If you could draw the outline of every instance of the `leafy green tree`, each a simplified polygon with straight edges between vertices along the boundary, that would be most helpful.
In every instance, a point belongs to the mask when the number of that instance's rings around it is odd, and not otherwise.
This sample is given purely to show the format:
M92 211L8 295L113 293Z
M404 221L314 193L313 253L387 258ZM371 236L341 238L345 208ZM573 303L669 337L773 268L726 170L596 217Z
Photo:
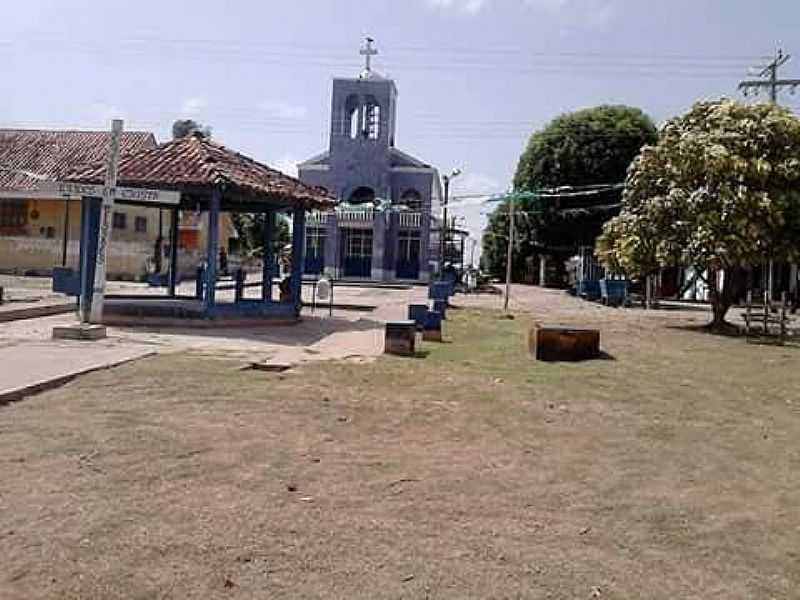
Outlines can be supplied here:
M698 103L686 114L672 120L664 127L657 145L644 148L632 166L627 179L621 214L606 225L596 247L600 259L613 270L630 274L642 274L665 266L685 266L705 274L713 310L712 328L717 330L725 328L725 316L731 305L742 294L746 270L771 259L795 261L800 255L800 120L787 110L771 104L747 105L728 100Z
M569 186L583 186L621 183L624 179L629 165L644 145L654 143L657 138L656 129L651 119L639 109L625 106L600 106L560 116L532 135L519 161L513 183L516 190L531 190ZM515 279L525 270L525 261L540 252L567 258L583 245L592 245L604 222L617 213L621 194L617 189L589 196L569 198L548 202L543 209L531 201L520 205L520 214L516 221L520 237L512 263ZM491 218L484 243L485 265L491 273L498 275L505 271L506 252L499 247L508 234L507 206L500 206L496 218Z
M262 214L232 213L232 220L238 236L238 246L237 250L240 255L246 257L263 257L265 216ZM290 240L289 228L286 218L281 215L277 215L275 221L275 228L273 234L273 253L277 254Z

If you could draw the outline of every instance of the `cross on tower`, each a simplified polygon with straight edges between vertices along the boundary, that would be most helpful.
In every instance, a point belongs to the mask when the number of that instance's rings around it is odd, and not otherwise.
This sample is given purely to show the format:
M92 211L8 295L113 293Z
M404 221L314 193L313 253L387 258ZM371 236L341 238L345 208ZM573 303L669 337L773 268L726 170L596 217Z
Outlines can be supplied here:
M360 50L360 55L365 56L365 69L364 74L367 75L371 73L371 58L378 54L378 50L373 47L374 39L370 37L366 37L364 46Z

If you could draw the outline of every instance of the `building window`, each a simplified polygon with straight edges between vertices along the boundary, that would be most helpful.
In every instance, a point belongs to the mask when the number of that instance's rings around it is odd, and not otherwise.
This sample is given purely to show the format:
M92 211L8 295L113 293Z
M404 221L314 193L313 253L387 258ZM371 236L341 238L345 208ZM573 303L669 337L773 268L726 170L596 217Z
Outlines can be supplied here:
M359 121L358 114L359 100L357 95L350 95L346 100L342 117L341 135L354 139L358 137Z
M348 202L349 204L358 205L368 203L373 203L375 199L375 194L374 189L364 186L357 188L350 196Z
M409 209L415 211L420 211L422 207L422 198L420 193L414 189L409 189L402 193L400 200L400 204L405 206Z
M410 262L419 260L420 250L420 232L415 230L404 230L399 233L398 240L398 258L403 261L408 261Z
M45 229L45 236L47 239L51 239L55 238L55 227L53 226L47 226Z
M380 127L381 111L380 106L377 100L374 96L367 96L364 106L363 115L363 121L362 134L364 138L372 140L378 140L380 136Z
M307 229L306 238L306 246L305 257L313 259L317 259L324 256L324 250L326 238L326 231L323 229L317 228Z
M135 231L138 233L147 233L147 217L141 216L136 216L134 224L135 226Z
M19 200L0 200L0 227L11 228L21 227L27 225L27 202Z
M127 223L127 214L119 212L114 212L113 215L112 224L114 229L126 229Z
M346 257L351 258L367 258L372 256L372 230L352 230L346 237L347 244L345 250Z

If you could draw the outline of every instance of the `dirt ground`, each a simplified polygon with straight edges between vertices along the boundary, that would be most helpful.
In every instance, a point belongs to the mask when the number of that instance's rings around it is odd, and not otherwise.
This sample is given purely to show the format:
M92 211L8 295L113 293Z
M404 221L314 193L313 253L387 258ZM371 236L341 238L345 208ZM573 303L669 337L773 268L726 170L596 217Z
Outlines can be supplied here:
M0 598L705 598L799 598L800 586L800 350L710 336L686 327L705 321L707 313L607 309L543 290L514 288L515 320L501 319L498 299L458 297L445 328L447 344L425 344L418 359L386 357L365 365L346 361L307 363L282 374L239 370L241 363L222 355L170 354L85 376L61 388L0 409ZM525 334L532 320L601 327L606 360L571 365L536 363L525 352Z

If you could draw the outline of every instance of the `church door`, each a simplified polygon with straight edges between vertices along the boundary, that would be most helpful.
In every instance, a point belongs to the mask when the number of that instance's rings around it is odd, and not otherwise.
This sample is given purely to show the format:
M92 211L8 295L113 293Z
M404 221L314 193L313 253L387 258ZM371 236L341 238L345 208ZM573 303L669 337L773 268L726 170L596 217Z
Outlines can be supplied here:
M326 231L321 228L309 228L306 233L306 240L305 261L304 270L306 274L311 274L318 275L324 271Z
M406 279L415 280L419 278L420 246L420 235L418 231L406 231L400 231L398 242L398 251L396 269L396 277L399 279Z
M346 228L341 230L340 243L340 248L342 259L343 277L352 277L367 278L371 277L372 259L372 251L373 233L371 229L350 229Z

